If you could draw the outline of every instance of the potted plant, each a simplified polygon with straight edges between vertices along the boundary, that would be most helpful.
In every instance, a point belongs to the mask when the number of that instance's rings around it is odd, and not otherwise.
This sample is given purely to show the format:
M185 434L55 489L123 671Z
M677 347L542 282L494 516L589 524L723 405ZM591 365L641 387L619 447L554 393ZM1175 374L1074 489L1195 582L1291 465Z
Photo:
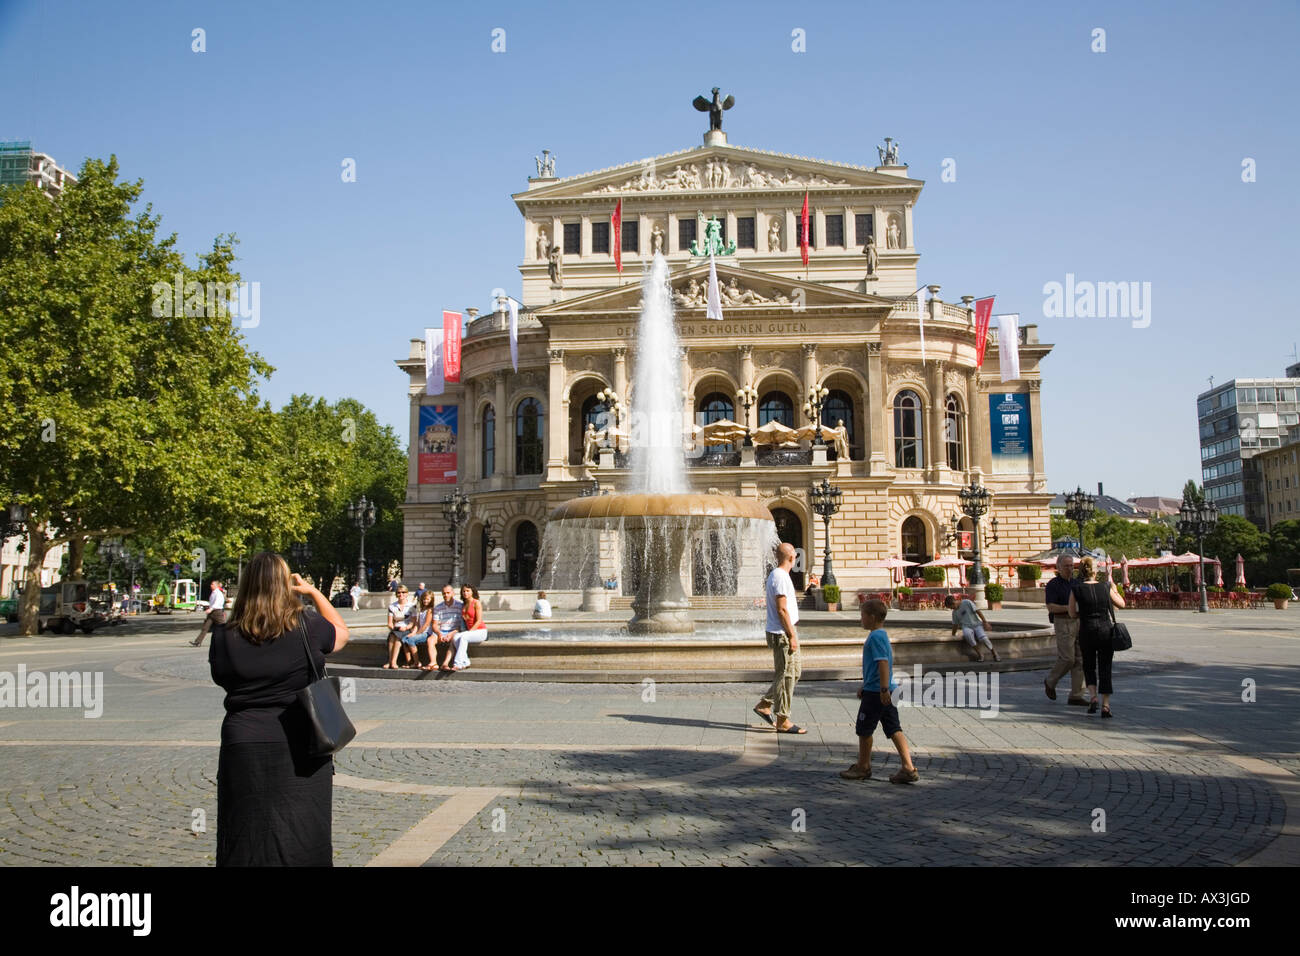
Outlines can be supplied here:
M1274 583L1269 586L1266 591L1266 597L1272 600L1275 608L1281 610L1285 610L1292 595L1292 589L1287 585L1283 583Z
M945 583L947 576L947 569L940 567L924 567L922 571L924 579L928 585L935 586L940 586Z
M896 590L898 597L899 608L903 610L910 609L915 609L912 603L913 589L905 585L901 585Z
M1021 587L1036 587L1036 583L1041 579L1043 572L1042 567L1036 564L1031 565L1021 565L1017 566L1017 574Z
M1002 608L1002 602L1004 595L1004 589L1002 585L995 583L990 583L985 586L985 597L988 603L990 609L999 610Z
M840 588L835 585L825 585L822 590L823 597L828 611L838 611L841 594Z

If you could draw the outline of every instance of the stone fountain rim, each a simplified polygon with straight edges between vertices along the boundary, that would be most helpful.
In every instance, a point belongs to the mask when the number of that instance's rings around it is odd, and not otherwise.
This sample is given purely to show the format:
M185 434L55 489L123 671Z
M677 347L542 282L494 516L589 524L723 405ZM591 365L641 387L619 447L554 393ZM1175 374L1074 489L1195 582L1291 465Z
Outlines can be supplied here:
M563 503L552 511L550 520L601 519L637 517L669 517L736 518L773 521L771 513L766 506L757 500L729 495L719 495L689 492L678 494L658 494L630 493L593 495L575 498Z

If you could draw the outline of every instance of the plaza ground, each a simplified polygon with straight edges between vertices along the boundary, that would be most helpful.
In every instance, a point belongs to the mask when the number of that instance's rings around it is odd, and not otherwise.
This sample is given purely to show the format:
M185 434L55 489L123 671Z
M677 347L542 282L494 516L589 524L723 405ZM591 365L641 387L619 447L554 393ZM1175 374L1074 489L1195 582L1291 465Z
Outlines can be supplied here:
M1136 648L1117 657L1113 720L1104 722L1080 708L1045 699L1041 670L999 673L999 714L989 718L970 708L908 707L901 714L922 779L914 786L889 785L898 757L878 733L874 780L852 783L836 776L855 759L854 682L804 682L797 690L793 719L810 730L804 737L778 736L750 712L764 687L750 684L656 684L652 701L643 686L358 679L350 711L360 735L337 759L334 798L334 857L337 865L776 864L1226 865L1300 862L1300 608L1287 610L1125 613ZM212 865L215 845L217 744L223 693L208 681L207 652L183 645L197 631L197 616L141 619L91 636L15 638L16 626L0 627L0 670L103 672L105 707L97 720L70 709L0 709L0 865ZM1042 609L1007 608L993 619L1041 622ZM350 622L382 623L382 612L345 612Z

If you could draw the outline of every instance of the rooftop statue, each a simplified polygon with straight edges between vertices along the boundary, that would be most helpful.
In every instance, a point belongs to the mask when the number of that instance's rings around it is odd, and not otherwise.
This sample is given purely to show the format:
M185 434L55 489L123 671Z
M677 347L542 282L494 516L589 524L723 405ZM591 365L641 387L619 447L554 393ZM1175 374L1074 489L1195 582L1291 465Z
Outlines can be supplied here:
M710 113L710 130L721 130L722 124L722 111L731 109L734 104L734 96L728 95L724 100L720 100L719 93L719 88L712 88L712 102L701 96L697 96L692 103L698 111Z

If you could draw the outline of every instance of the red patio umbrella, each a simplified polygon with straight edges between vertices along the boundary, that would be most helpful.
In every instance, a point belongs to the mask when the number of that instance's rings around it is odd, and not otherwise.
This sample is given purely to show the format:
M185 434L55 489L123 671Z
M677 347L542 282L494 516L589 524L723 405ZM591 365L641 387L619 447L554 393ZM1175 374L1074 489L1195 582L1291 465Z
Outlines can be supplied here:
M1129 563L1127 557L1122 554L1120 566L1122 573L1122 581L1125 588L1129 587L1130 583L1128 571Z
M1244 570L1244 561L1243 556L1239 553L1236 558L1236 579L1235 583L1242 586L1246 586L1246 580Z
M1224 585L1221 563L1217 555L1214 562L1215 566L1216 580L1215 582L1217 587L1222 588Z

